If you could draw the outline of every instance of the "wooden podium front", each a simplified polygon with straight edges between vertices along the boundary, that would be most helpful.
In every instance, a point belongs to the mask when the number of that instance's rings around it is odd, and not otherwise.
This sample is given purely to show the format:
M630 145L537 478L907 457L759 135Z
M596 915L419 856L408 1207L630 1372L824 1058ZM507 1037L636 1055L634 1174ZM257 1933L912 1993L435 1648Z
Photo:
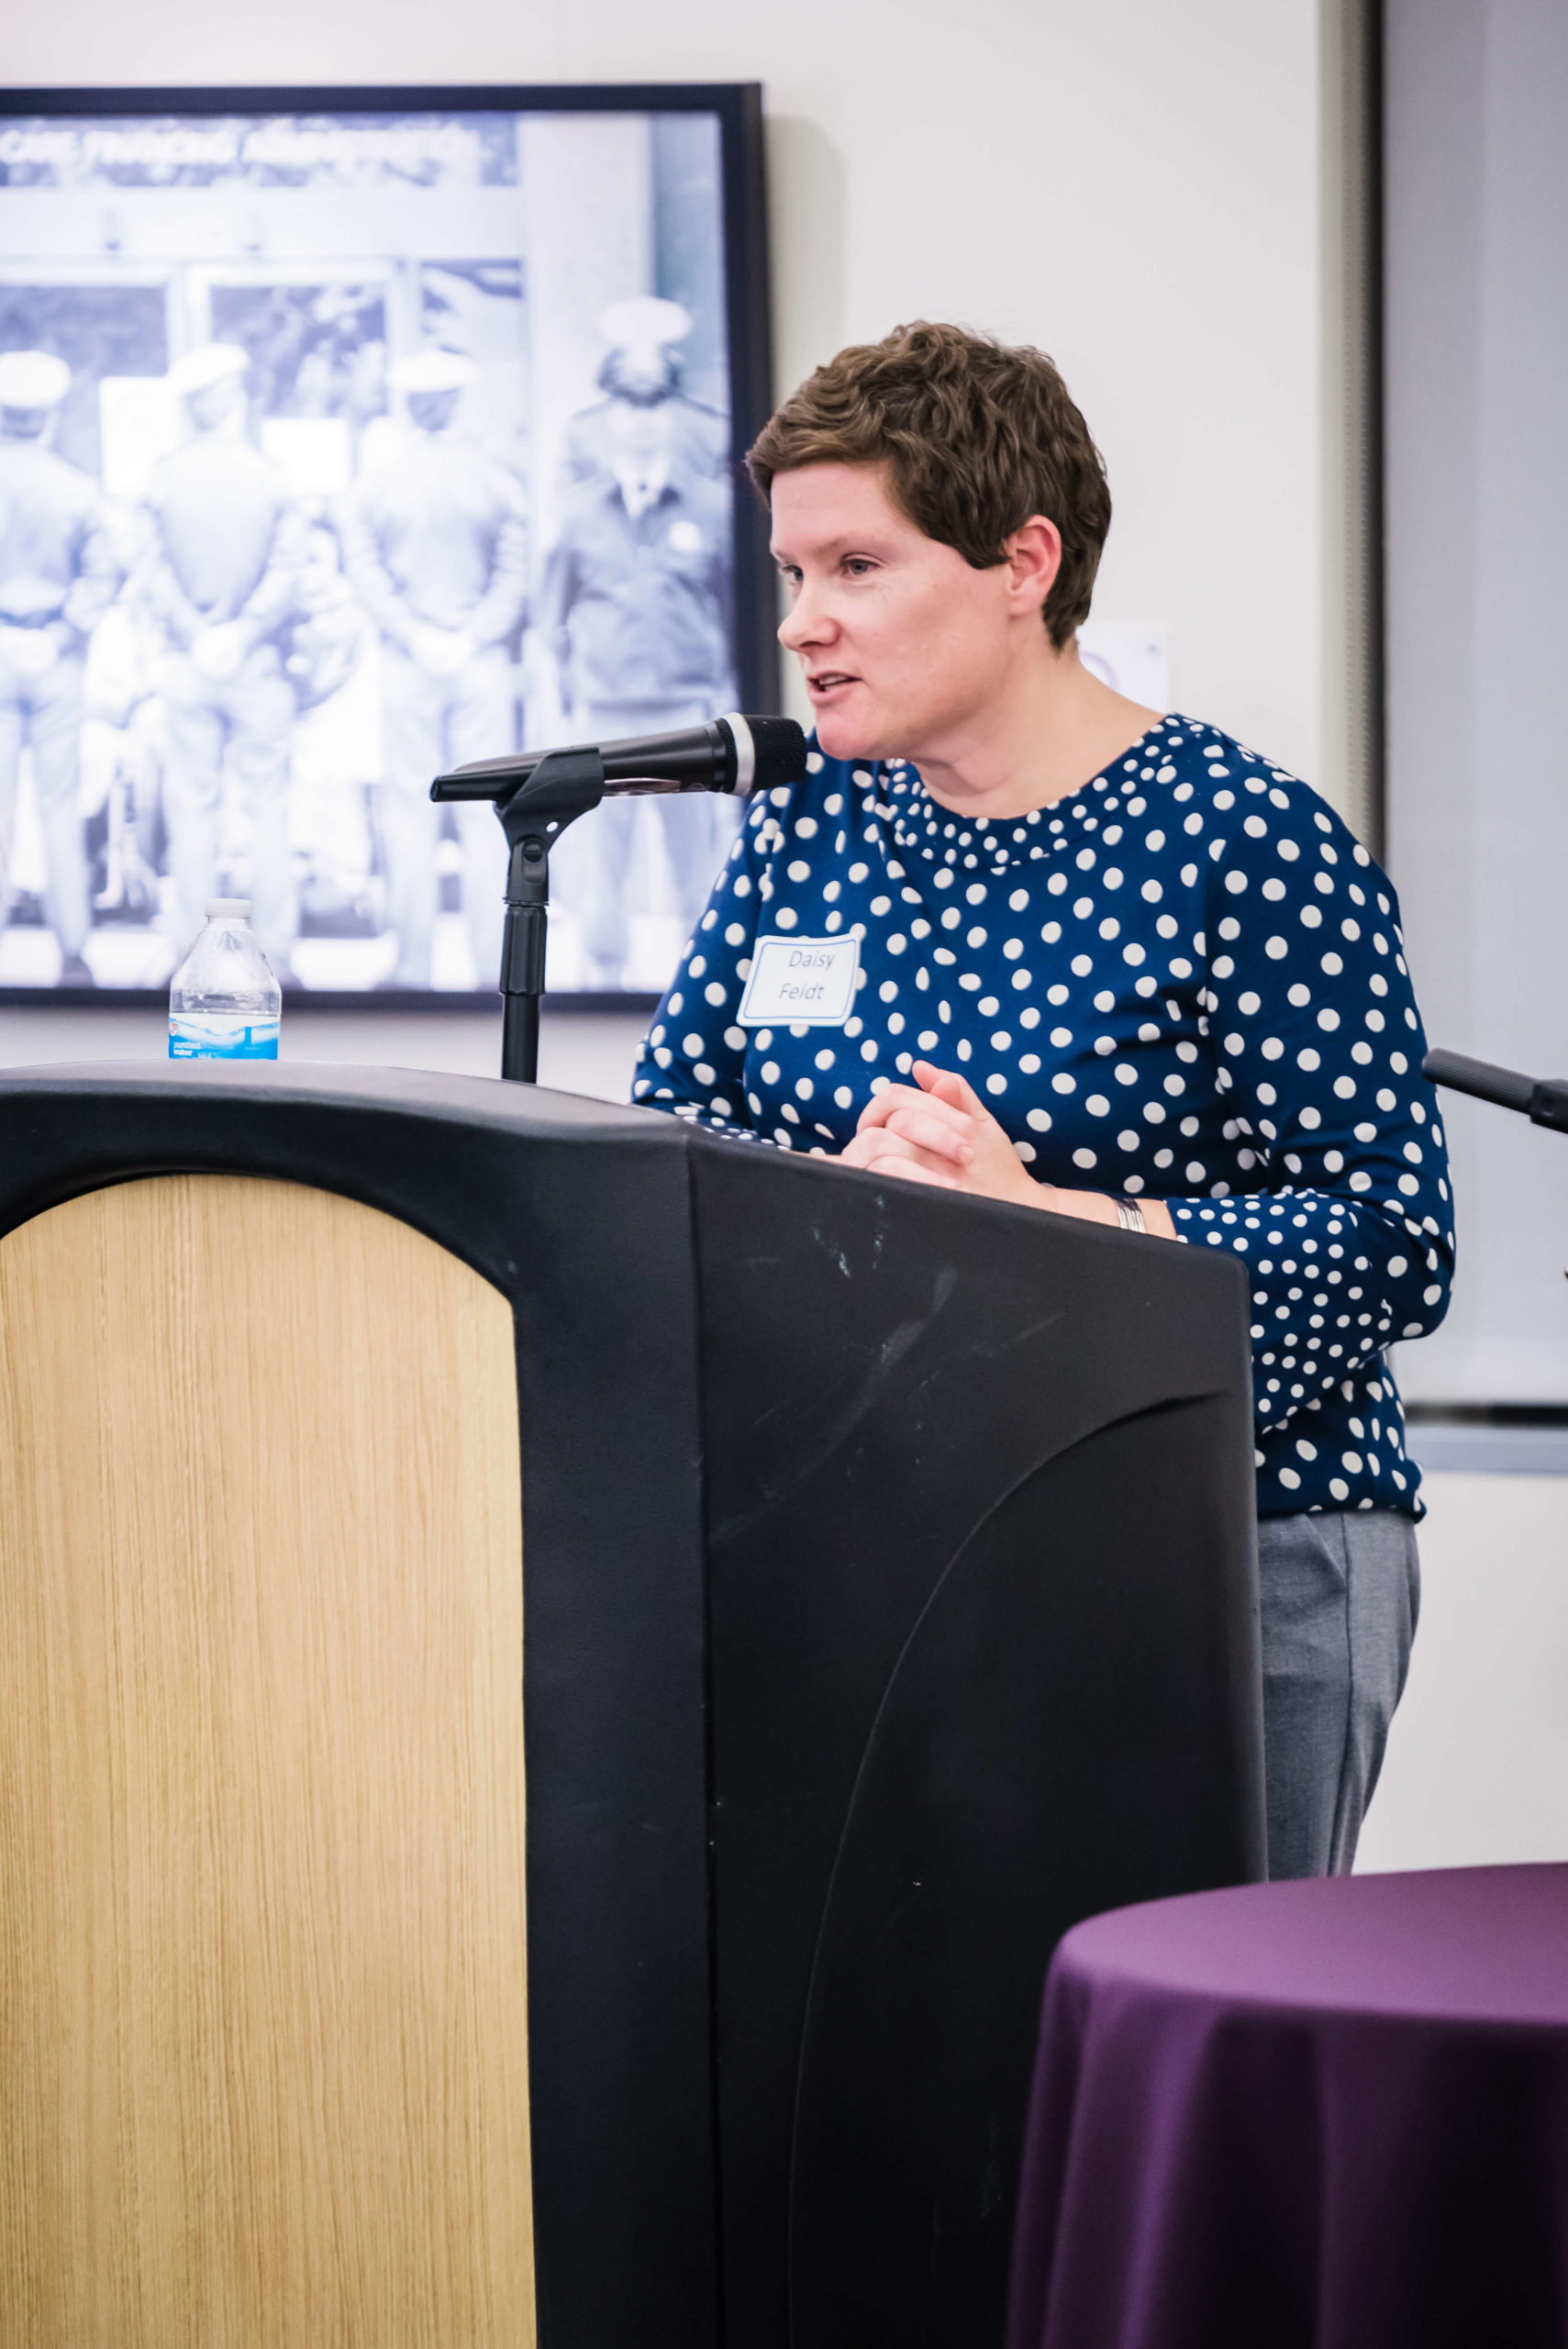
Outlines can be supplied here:
M0 1855L0 2054L8 2134L0 2226L0 2292L17 2310L6 2340L58 2343L528 2342L533 2332L528 2088L520 1520L511 1314L495 1287L409 1225L328 1192L245 1176L144 1178L48 1209L0 1241L0 1741L7 1826Z
M1049 1952L1068 1922L1106 1906L1262 1873L1245 1279L1229 1261L714 1140L660 1116L470 1080L185 1066L10 1073L0 1190L0 2349L674 2349L997 2343L1035 2015Z

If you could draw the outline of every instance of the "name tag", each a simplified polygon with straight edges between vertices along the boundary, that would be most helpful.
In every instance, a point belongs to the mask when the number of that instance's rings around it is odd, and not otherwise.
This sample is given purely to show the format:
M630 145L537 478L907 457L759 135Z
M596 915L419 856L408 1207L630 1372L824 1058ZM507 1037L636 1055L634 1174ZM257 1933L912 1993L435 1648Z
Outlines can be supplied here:
M841 1027L852 1010L856 990L859 941L851 936L815 939L766 936L755 940L751 967L737 1019L742 1026L784 1025L792 1023Z

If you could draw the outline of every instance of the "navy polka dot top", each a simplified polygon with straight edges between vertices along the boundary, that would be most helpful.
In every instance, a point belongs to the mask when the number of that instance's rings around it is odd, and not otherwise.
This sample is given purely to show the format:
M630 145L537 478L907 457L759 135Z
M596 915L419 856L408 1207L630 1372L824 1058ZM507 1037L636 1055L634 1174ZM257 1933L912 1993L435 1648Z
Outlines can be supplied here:
M1182 1241L1236 1251L1251 1269L1260 1514L1378 1508L1421 1514L1385 1345L1431 1331L1445 1311L1453 1254L1444 1142L1389 883L1335 813L1310 789L1209 726L1171 715L1076 795L1020 818L960 818L932 800L908 763L840 763L813 750L805 780L754 802L639 1055L633 1097L728 1133L830 1156L844 1147L868 1098L922 1058L963 1072L1036 1175L1055 1184L1164 1198ZM757 940L856 936L857 993L841 1028L736 1024Z

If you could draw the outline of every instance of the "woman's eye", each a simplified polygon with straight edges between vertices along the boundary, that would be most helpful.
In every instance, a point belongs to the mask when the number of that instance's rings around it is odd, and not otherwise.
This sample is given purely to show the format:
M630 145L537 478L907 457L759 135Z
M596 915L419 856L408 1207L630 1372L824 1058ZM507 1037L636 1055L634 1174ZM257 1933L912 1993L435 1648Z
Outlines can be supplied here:
M860 558L851 558L847 560L844 567L852 577L862 577L870 575L875 566L869 559Z

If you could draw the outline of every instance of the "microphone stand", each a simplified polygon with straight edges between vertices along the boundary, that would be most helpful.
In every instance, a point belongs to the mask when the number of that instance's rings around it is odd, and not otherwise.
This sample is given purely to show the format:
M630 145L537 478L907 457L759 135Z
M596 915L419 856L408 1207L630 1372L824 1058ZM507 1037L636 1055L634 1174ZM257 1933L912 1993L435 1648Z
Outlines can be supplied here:
M500 981L503 1002L502 1079L531 1085L537 1082L540 1001L545 986L549 899L549 851L569 823L601 804L606 781L603 756L595 747L578 747L553 751L539 760L524 781L495 804L509 849ZM464 796L439 782L431 787L433 798Z

